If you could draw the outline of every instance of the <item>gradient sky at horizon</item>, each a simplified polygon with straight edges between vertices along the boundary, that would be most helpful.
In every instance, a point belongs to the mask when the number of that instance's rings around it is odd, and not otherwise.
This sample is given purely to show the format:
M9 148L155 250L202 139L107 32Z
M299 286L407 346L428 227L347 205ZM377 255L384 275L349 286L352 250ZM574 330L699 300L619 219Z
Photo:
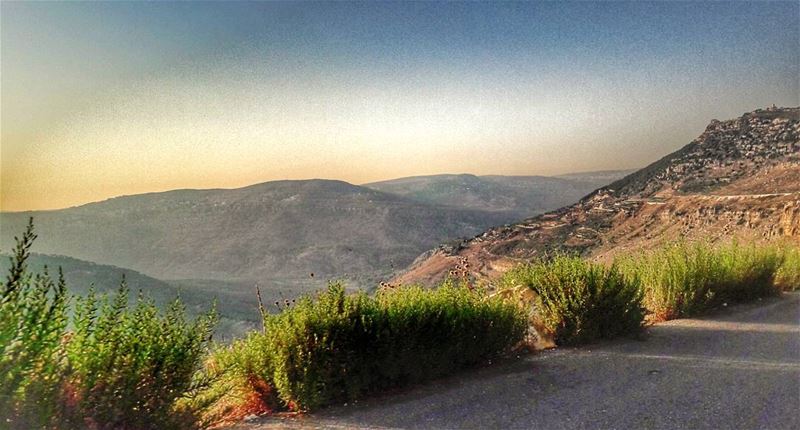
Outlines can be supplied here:
M800 104L800 2L539 3L111 3L0 3L0 211L59 208L121 195L181 188L236 187L274 179L330 178L359 183L412 175L455 173L526 175L641 167L693 140L712 118L725 119L768 105L793 106Z

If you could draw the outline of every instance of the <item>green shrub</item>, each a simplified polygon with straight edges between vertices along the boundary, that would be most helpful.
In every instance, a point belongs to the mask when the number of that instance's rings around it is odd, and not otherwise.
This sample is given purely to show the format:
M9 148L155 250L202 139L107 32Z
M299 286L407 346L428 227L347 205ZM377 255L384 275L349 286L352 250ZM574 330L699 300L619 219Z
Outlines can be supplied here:
M135 307L129 307L127 290L124 281L114 299L98 300L92 295L78 300L70 320L66 288L62 275L56 283L46 273L33 275L28 272L26 262L35 236L32 221L22 238L18 239L7 281L0 285L0 413L4 420L0 426L14 428L162 429L191 427L194 423L193 411L180 409L179 399L190 394L216 319L214 311L191 322L187 322L183 306L177 301L161 316L152 301L141 298Z
M237 340L231 344L218 346L207 360L200 377L209 383L187 402L191 410L199 411L198 419L202 427L236 423L247 416L264 414L279 409L279 402L272 383L271 348L266 344L267 338L260 332L251 332L246 338Z
M625 259L622 265L629 276L639 278L642 284L646 307L656 320L665 320L695 315L720 304L741 302L776 294L775 278L783 259L779 248L772 246L742 246L735 243L717 248L702 244L675 243L647 253L642 256Z
M228 348L226 353L237 355L239 375L256 376L274 388L281 401L292 409L309 409L332 403L353 400L373 392L439 377L465 367L483 363L508 351L523 338L526 328L525 316L518 307L498 299L488 299L481 293L447 283L437 289L429 290L418 287L404 287L380 291L374 298L362 293L347 295L342 285L334 284L314 299L306 297L281 313L265 317L265 333L253 335L245 341Z
M124 429L171 428L183 427L191 424L191 418L175 408L177 400L191 390L194 376L201 366L216 318L214 311L189 323L186 318L184 307L178 299L161 315L154 303L141 297L133 308L129 307L127 286L123 283L115 296L100 303L91 294L77 303L74 321L74 330L66 346L68 367L68 392L75 407L72 415L83 421L88 419L102 428Z
M722 268L724 283L718 284L716 294L720 301L735 303L751 301L758 298L771 296L781 293L776 284L776 277L784 261L784 256L782 251L779 247L770 245L756 245L744 246L733 243L733 244L721 247L717 251L722 262Z
M35 236L31 222L21 238L16 238L16 245L7 279L0 287L0 415L6 422L0 422L0 426L10 425L16 428L32 428L45 426L55 414L63 378L64 353L62 340L67 324L67 296L62 274L55 283L46 272L33 276L27 270L26 261Z
M535 325L547 331L559 345L578 344L602 338L636 334L641 330L644 317L638 281L634 279L626 279L615 265L608 267L588 262L578 257L558 256L549 261L521 265L508 272L500 282L505 286L525 286L534 290L535 296L533 301Z
M800 248L796 247L786 247L783 251L783 263L776 277L776 284L782 291L793 291L800 290Z

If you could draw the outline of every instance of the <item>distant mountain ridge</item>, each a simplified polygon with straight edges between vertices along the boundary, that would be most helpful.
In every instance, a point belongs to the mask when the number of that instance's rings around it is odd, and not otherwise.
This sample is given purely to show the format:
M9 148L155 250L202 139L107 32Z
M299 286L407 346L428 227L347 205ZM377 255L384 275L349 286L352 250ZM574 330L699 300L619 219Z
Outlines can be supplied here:
M567 205L581 198L598 187L609 183L624 176L628 171L608 171L595 174L574 174L563 177L529 176L504 176L496 175L478 176L469 174L417 176L365 184L364 186L381 191L404 196L418 201L464 208L507 213L509 222Z
M349 270L361 273L390 273L396 257L400 264L417 253L417 247L433 238L455 237L469 231L475 232L500 220L483 213L431 206L339 181L312 180L308 181L281 181L231 190L186 190L122 197L69 209L43 212L2 214L2 242L6 250L10 244L10 235L20 231L28 216L34 216L40 238L36 246L41 252L63 254L90 261L127 267L162 279L193 278L235 280L309 279L313 271L321 277L336 275ZM404 228L413 223L417 227L409 232Z
M576 252L586 256L603 259L617 254L655 246L665 241L679 239L715 241L741 237L749 241L782 239L800 241L800 108L772 108L748 113L729 121L713 121L699 137L684 147L646 167L595 191L573 205L510 225L490 229L473 238L444 245L423 254L401 275L395 278L396 282L436 282L464 261L469 263L471 275L479 279L493 279L515 264L555 252Z
M491 226L505 224L521 217L518 205L509 210L484 210L473 207L471 199L454 199L442 204L333 180L308 180L304 181L274 181L236 189L180 190L119 197L62 210L9 213L0 213L0 246L8 251L30 215L34 217L39 238L36 245L37 252L64 255L88 261L128 268L163 280L180 279L205 279L251 284L259 281L265 288L290 291L321 288L329 278L347 278L352 285L371 286L409 264L421 252L443 241L473 235ZM572 194L562 192L561 187L552 189L559 199L570 198L583 190L568 181L562 179L549 182L567 186ZM537 179L526 183L533 187L548 180ZM539 195L521 187L520 194ZM483 181L492 184L500 180L496 178ZM556 203L535 203L535 207Z

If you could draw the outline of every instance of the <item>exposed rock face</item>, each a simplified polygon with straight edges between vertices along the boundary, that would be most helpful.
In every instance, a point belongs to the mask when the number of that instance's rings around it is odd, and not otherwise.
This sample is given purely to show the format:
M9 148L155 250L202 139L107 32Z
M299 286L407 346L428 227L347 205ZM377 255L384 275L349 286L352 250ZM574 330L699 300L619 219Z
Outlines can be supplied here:
M794 200L796 201L786 203L783 209L777 229L777 234L788 236L800 236L800 200Z
M604 188L619 197L648 197L660 192L678 191L686 193L705 192L753 175L763 169L785 161L799 161L798 142L800 110L793 108L776 110L759 110L730 121L713 121L699 137L680 150ZM759 190L760 193L780 192L775 188L767 190Z
M511 225L491 229L469 240L441 246L420 256L395 282L435 282L443 278L460 261L468 260L472 276L479 279L496 277L516 263L559 251L571 252L602 259L624 252L656 246L666 241L678 239L716 241L738 238L759 241L783 238L800 242L800 108L774 108L749 113L730 121L713 121L699 137L683 148L650 165L590 194L576 204Z

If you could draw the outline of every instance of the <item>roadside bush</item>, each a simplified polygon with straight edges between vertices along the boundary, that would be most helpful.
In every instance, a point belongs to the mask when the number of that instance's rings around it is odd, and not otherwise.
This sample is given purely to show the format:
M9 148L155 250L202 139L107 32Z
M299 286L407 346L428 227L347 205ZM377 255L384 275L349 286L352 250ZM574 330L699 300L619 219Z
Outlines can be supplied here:
M342 285L334 284L315 298L306 297L281 313L265 317L265 333L253 335L245 341L232 346L221 355L232 354L237 357L235 367L243 378L256 377L274 388L282 403L292 409L311 409L328 404L353 400L373 392L423 381L449 374L461 368L486 362L512 349L524 337L526 326L524 314L517 306L450 283L431 290L419 287L402 287L380 291L374 298L362 293L347 295Z
M578 344L601 338L610 338L622 335L633 335L640 332L644 317L638 281L634 278L627 279L615 265L608 267L586 261L578 257L558 256L549 261L520 265L507 273L501 281L502 286L526 286L534 291L533 308L534 325L548 331L545 335L552 336L558 345Z
M163 429L192 427L194 423L193 411L179 407L179 399L190 394L196 382L195 375L201 364L216 318L214 311L191 322L187 322L183 306L177 300L162 316L152 301L141 298L136 306L129 308L127 288L123 282L118 292L112 299L98 300L93 294L78 300L70 318L66 286L61 275L56 283L46 273L33 275L28 272L26 262L35 236L32 221L22 238L18 239L7 281L0 286L0 414L3 418L0 428Z
M751 301L758 298L778 295L780 291L776 284L776 277L784 262L784 254L779 247L771 245L754 245L744 246L735 243L721 247L716 251L722 261L723 282L717 290L716 294L720 301L735 303Z
M200 317L191 323L187 321L184 307L178 299L161 315L153 301L139 297L136 307L128 307L128 291L124 282L114 297L100 302L91 294L77 303L72 332L66 345L68 378L66 388L68 408L66 412L73 421L90 422L99 428L120 429L180 428L191 426L193 419L190 411L176 409L176 401L193 388L193 377L201 367L216 319L215 312Z
M795 291L800 290L800 248L796 247L786 247L783 252L783 263L779 270L775 281L777 286L784 291Z
M251 332L246 338L237 340L229 345L220 345L211 353L197 379L204 380L204 387L186 402L189 409L200 412L197 416L201 427L216 426L235 423L250 415L259 415L280 409L280 403L274 389L272 380L273 370L270 354L272 350L267 343L267 337L261 332Z
M775 285L775 277L783 262L783 258L779 248L772 246L742 246L735 243L717 248L702 244L675 243L650 252L642 256L624 259L623 266L628 276L638 278L642 284L645 306L657 321L696 315L720 304L742 302L779 293Z

